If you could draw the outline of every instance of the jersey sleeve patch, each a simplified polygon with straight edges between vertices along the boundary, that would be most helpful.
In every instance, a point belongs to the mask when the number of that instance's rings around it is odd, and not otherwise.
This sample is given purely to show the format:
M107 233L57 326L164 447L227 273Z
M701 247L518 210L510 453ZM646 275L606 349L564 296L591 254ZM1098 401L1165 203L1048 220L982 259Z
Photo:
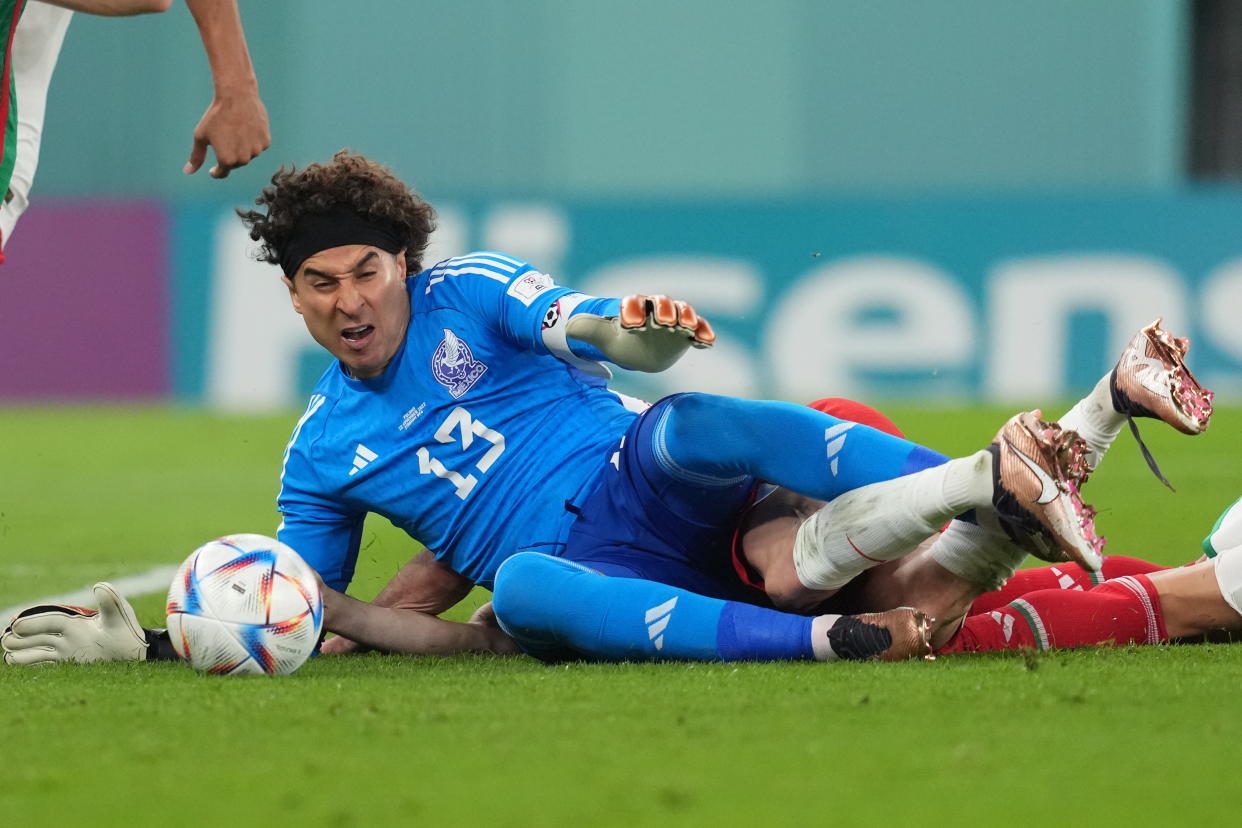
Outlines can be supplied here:
M528 308L536 297L556 285L551 276L537 271L531 271L516 277L511 280L506 291L507 295L519 301Z

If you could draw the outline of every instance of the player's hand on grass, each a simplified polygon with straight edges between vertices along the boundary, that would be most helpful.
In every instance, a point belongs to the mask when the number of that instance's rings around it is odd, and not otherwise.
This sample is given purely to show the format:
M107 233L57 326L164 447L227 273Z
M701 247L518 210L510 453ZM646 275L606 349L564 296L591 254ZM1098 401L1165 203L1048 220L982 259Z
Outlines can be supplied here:
M233 169L246 165L270 146L271 140L267 111L258 94L257 87L249 87L235 92L218 92L193 132L194 143L192 151L183 171L188 174L196 172L206 160L208 145L214 150L217 162L210 170L212 178L225 178Z
M474 610L469 619L469 623L481 626L499 629L499 624L491 601L487 601Z
M566 331L569 336L593 345L622 367L649 372L658 372L670 367L689 347L706 348L714 344L716 336L708 320L697 313L690 304L661 295L634 294L621 298L619 314L615 317L605 317L584 313L575 315L569 320Z
M36 605L18 613L0 637L6 663L12 665L28 665L69 661L83 662L141 660L146 658L148 642L132 608L110 583L102 582L94 585L94 593L99 606L98 610L66 605Z
M337 635L330 638L326 639L320 648L320 653L332 655L337 654L348 654L363 653L369 651L369 649L347 638Z
M489 651L499 654L517 654L522 651L513 640L501 629L491 601L488 601L477 608L472 614L468 622L485 630L489 639Z

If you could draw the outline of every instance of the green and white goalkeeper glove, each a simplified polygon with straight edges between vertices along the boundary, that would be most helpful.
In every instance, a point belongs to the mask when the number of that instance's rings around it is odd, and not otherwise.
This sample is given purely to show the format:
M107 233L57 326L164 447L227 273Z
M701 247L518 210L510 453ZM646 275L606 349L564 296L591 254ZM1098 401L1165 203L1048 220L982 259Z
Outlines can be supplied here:
M685 302L674 300L666 296L637 294L621 298L618 317L605 317L584 313L571 316L565 331L569 337L594 345L614 363L628 369L654 373L665 370L678 360L690 347L707 348L714 344L716 336L709 322Z
M27 608L16 615L0 637L6 663L12 665L28 665L69 661L82 662L148 660L148 631L141 627L131 606L110 583L100 582L93 587L99 610L67 605L38 605Z

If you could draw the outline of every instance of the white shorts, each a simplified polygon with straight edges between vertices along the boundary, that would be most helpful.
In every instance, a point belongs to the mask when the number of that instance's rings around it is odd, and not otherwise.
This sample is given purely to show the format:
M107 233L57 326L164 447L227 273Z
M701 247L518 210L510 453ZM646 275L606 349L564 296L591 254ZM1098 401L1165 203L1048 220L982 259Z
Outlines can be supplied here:
M11 199L0 207L0 244L7 245L15 224L28 205L30 191L38 161L49 84L72 13L66 9L39 2L31 2L26 5L13 37L11 63L17 107L16 154L10 185Z

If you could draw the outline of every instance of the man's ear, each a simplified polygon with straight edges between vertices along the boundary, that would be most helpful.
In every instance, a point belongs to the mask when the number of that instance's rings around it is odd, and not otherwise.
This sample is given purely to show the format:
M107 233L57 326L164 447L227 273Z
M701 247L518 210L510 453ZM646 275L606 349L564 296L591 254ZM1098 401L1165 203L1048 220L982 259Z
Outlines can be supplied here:
M282 280L285 284L288 290L293 308L298 314L302 314L302 309L300 299L296 291L293 281L287 276L282 275Z

